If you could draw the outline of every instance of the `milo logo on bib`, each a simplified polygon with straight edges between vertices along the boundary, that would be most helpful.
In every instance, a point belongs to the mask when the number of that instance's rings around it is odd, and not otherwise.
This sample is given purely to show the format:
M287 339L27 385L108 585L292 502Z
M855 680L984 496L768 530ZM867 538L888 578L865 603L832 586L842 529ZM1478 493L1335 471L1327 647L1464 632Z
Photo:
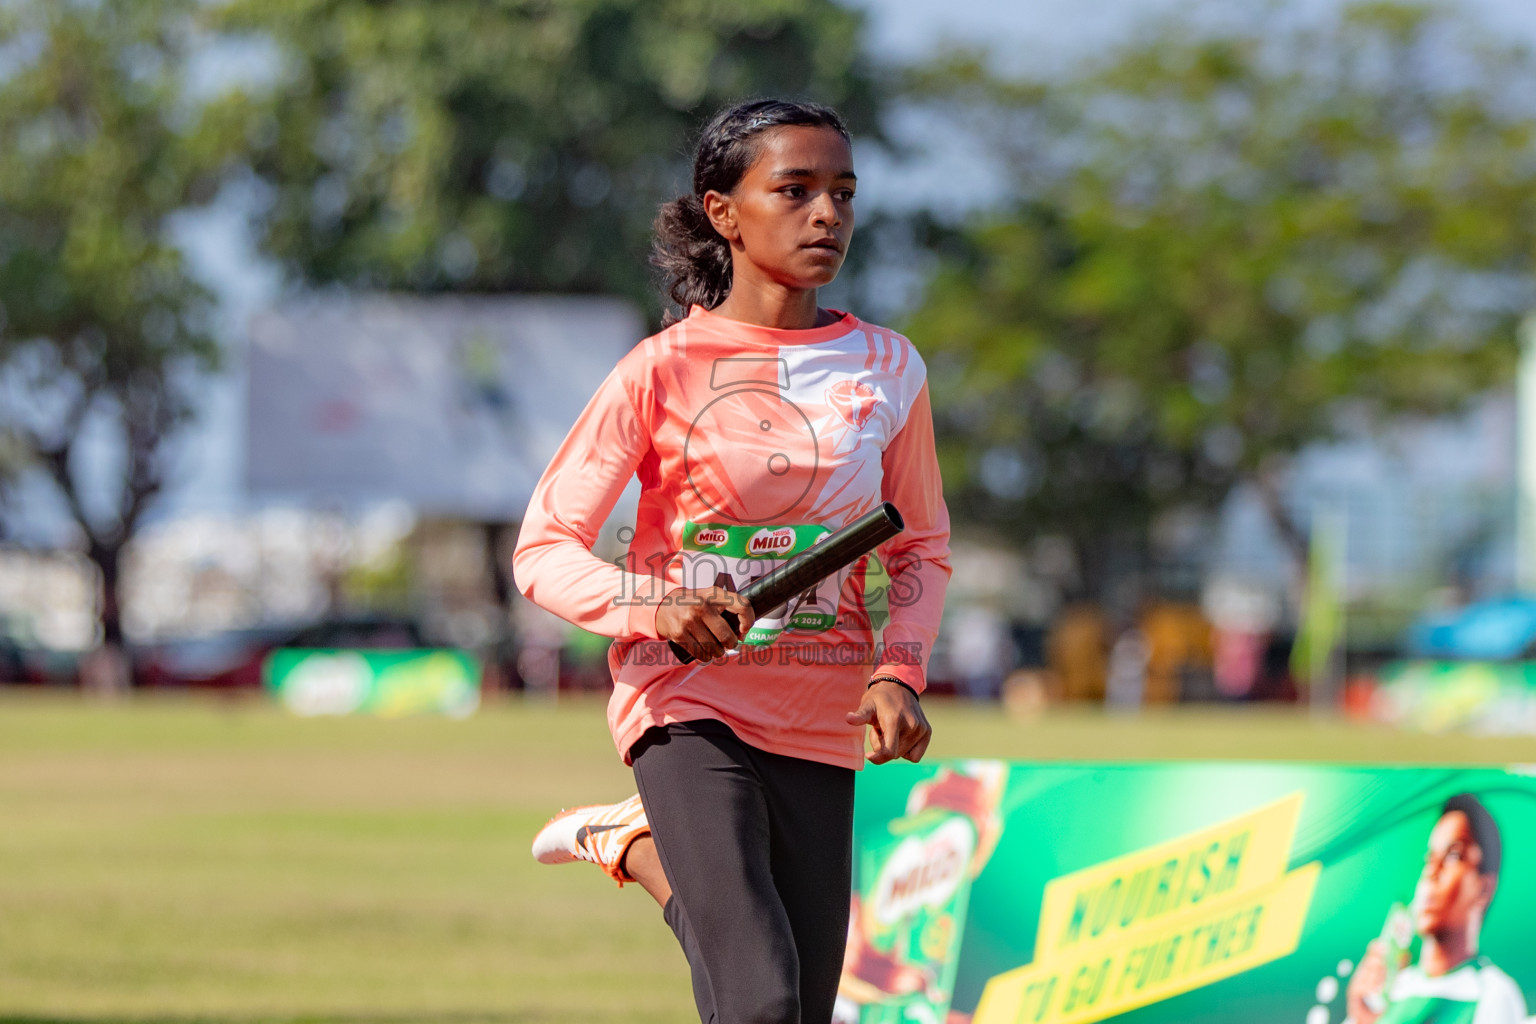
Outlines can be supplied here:
M806 550L833 531L819 524L794 524L757 526L687 523L683 538L684 585L694 589L718 585L738 592L792 556ZM742 643L765 647L787 630L821 633L836 624L840 592L849 569L845 569L793 598L779 609L757 609L758 617Z
M760 530L749 539L747 547L749 556L773 556L782 557L795 549L797 538L793 527L785 527L773 530ZM712 533L719 531L704 531Z

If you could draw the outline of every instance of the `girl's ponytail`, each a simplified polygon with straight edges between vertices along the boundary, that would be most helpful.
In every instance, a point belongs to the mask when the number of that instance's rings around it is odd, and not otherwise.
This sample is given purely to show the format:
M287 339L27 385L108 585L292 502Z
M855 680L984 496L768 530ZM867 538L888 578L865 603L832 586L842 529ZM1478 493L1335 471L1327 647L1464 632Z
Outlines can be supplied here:
M702 130L694 162L692 193L662 205L655 221L651 262L660 272L663 298L681 309L681 315L669 310L664 319L664 326L684 317L692 305L713 309L728 297L733 282L730 245L712 228L701 199L711 189L727 195L734 189L758 155L755 137L772 128L793 125L832 128L848 140L849 133L840 116L829 108L815 104L772 100L755 100L718 112Z
M712 228L699 196L689 194L661 205L654 226L655 237L651 261L661 272L665 296L685 314L695 304L711 310L725 300L730 291L732 279L732 261L728 242ZM679 319L668 311L667 323Z

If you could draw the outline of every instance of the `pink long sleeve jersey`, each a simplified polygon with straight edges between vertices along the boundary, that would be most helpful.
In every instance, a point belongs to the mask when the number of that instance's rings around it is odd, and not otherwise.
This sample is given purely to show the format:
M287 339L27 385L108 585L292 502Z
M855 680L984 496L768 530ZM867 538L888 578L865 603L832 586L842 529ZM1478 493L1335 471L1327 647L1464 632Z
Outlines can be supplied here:
M695 306L688 317L645 341L621 359L584 410L538 483L523 521L514 557L514 578L523 595L579 627L616 639L608 654L615 687L608 708L609 725L621 756L652 725L700 719L721 719L748 743L772 752L855 768L863 764L863 731L845 723L874 673L895 675L921 693L949 576L949 520L937 465L924 363L908 339L844 313L830 326L789 332L737 322ZM886 499L897 505L907 528L862 561L781 610L755 609L759 621L738 649L712 663L679 664L657 633L659 599L682 587L740 586ZM597 533L632 476L643 485L627 558L615 565L591 554Z

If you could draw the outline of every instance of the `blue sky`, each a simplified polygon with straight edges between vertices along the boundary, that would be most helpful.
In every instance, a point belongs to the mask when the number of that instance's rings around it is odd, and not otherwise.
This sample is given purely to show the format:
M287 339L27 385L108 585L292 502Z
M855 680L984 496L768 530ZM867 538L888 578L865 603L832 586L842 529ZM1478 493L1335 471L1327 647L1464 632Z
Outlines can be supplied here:
M1218 4L1205 0L1075 0L1069 5L1043 0L972 0L968 2L938 2L934 0L849 0L851 5L869 11L875 44L883 51L902 57L920 56L936 44L947 40L995 45L999 51L1024 61L1040 60L1048 64L1064 57L1074 57L1123 37L1143 19L1199 5L1226 19L1240 19L1247 13L1272 7L1306 16L1331 11L1341 6L1339 0L1225 0ZM1446 0L1445 7L1465 10L1498 31L1536 43L1536 0Z

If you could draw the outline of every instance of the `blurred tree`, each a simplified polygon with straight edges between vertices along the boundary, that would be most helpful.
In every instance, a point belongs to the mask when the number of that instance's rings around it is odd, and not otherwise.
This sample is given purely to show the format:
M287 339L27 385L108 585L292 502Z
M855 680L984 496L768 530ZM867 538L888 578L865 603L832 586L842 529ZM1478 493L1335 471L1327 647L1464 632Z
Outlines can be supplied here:
M276 42L280 66L262 107L253 167L271 189L264 219L264 248L305 283L426 291L604 292L626 294L656 310L645 259L656 206L688 182L690 132L716 106L762 93L802 96L836 105L859 131L874 128L876 92L861 51L863 17L828 0L727 0L704 4L691 0L594 0L588 3L469 0L413 0L384 4L363 0L237 0L221 9L224 30Z
M999 77L979 54L952 54L917 75L915 96L988 142L1010 187L1010 202L929 237L940 264L908 329L930 350L946 477L960 516L995 524L1021 537L1055 532L1073 538L1091 582L1102 579L1104 553L1127 548L1145 565L1149 523L1169 508L1213 509L1239 481L1256 480L1298 568L1305 564L1306 532L1282 502L1279 482L1288 458L1308 444L1399 417L1453 412L1512 375L1515 316L1536 297L1536 65L1529 51L1491 40L1436 7L1372 3L1354 5L1323 25L1263 21L1233 32L1176 20L1050 84Z
M122 643L118 595L120 553L165 481L166 441L190 414L197 372L214 366L217 352L209 332L210 296L190 275L168 233L171 216L212 196L219 169L238 140L238 119L192 103L185 88L185 52L197 4L175 0L23 0L0 7L0 62L0 408L0 445L9 464L38 467L57 488L82 535L86 552L101 574L100 628L108 646ZM82 466L79 441L88 421L117 451L107 468Z

